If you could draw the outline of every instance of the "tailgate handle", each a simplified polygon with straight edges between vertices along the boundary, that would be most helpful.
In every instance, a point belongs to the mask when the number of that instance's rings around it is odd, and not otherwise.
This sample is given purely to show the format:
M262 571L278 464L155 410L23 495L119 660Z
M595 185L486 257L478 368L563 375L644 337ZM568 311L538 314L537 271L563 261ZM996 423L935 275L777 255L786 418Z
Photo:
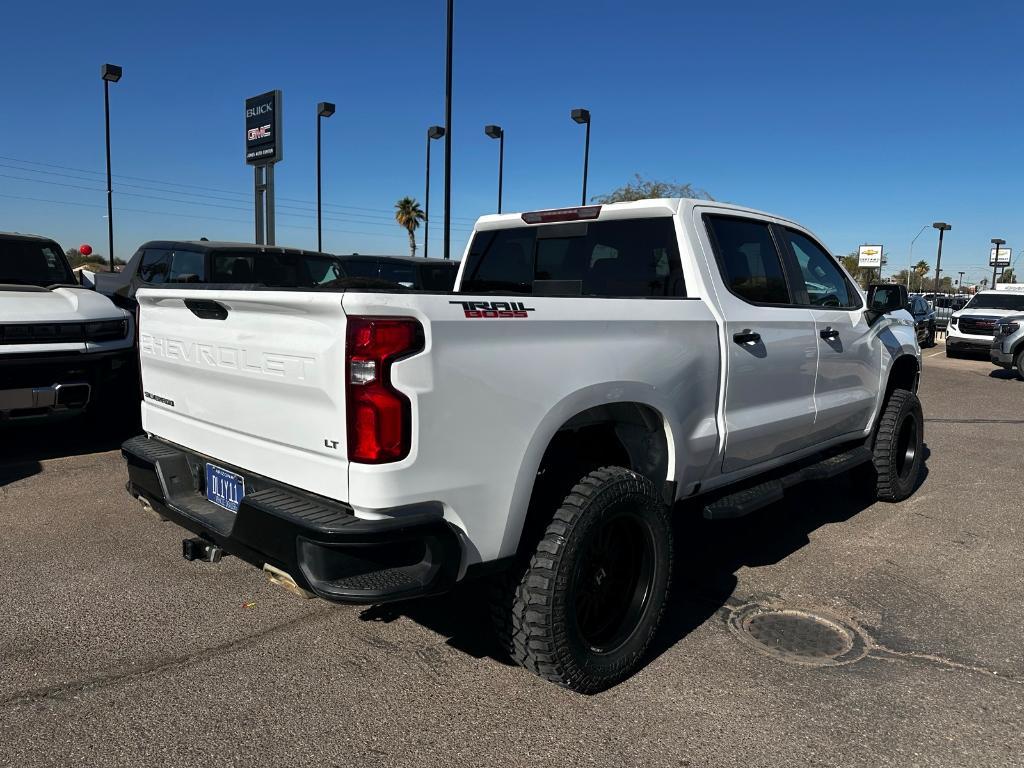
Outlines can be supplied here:
M189 299L184 300L185 305L193 314L202 319L223 320L227 318L229 310L223 305L216 301L211 300Z

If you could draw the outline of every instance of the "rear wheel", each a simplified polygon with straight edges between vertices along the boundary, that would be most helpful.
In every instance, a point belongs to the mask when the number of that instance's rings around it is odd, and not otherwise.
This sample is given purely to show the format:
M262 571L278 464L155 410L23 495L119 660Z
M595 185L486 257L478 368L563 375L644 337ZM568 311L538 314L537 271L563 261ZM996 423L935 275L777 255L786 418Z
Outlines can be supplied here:
M494 606L497 632L513 660L547 680L582 693L594 693L616 684L636 671L658 626L667 598L672 566L672 531L668 510L650 480L622 467L607 467L587 474L572 490L555 513L527 566L516 573L498 595Z

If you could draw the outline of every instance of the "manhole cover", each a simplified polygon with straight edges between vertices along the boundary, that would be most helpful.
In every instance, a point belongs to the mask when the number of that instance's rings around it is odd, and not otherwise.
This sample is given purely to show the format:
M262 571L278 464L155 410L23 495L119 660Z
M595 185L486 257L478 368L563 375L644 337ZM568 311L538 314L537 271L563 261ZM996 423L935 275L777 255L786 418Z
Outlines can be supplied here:
M735 609L729 616L729 626L739 638L749 645L778 658L794 663L825 666L850 663L863 657L867 649L867 642L863 632L846 621L811 610L756 604L748 604Z

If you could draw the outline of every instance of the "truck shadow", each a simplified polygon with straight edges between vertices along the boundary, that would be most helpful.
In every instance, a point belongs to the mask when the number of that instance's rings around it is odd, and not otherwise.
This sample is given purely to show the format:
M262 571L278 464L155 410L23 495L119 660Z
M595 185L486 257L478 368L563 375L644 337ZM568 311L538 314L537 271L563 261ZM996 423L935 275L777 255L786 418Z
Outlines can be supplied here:
M675 569L670 599L660 628L647 655L644 666L683 640L686 636L738 600L734 596L741 567L755 568L778 563L808 545L811 533L821 527L847 521L871 505L853 485L848 475L828 481L813 482L791 489L782 500L743 518L710 522L703 518L700 503L679 503L674 511ZM489 584L483 580L463 584L448 594L428 599L368 608L361 613L361 620L389 622L403 615L447 639L447 644L476 658L488 657L505 664L511 663L494 639L489 616ZM919 489L929 474L926 465L917 484ZM926 444L925 459L930 455Z
M116 410L109 410L100 415L87 414L48 421L16 421L0 423L0 487L38 473L41 469L40 462L51 459L115 450L127 439L136 435L141 431L137 404L133 403Z

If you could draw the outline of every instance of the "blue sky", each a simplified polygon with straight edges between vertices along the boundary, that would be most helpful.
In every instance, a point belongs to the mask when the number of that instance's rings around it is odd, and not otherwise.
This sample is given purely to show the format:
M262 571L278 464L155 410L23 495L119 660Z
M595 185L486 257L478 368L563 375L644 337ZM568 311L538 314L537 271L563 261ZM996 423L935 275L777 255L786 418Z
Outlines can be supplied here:
M1024 9L1013 3L858 2L690 3L577 1L496 3L456 0L452 254L460 255L475 216L495 210L497 143L483 135L483 124L497 122L506 129L505 210L572 205L579 196L583 130L568 118L571 107L586 106L593 112L590 192L614 189L634 173L701 186L720 199L777 212L807 224L838 254L865 242L885 243L892 269L906 265L909 242L921 226L942 219L954 224L944 247L943 272L971 269L967 278L984 276L989 237L1003 236L1014 249L1024 247L1020 195L1022 92L1021 39ZM272 88L283 89L285 158L278 166L278 243L315 247L315 102L337 102L339 112L324 124L325 249L337 252L403 253L407 237L391 220L393 201L406 194L422 199L425 128L443 121L444 0L377 3L59 2L7 6L0 64L7 75L0 161L0 228L47 233L67 247L87 241L106 253L101 62L120 63L126 74L112 89L116 249L124 257L149 238L252 239L251 169L243 164L243 99ZM443 144L434 143L431 253L441 255ZM936 234L930 229L918 239L914 257L934 260Z

